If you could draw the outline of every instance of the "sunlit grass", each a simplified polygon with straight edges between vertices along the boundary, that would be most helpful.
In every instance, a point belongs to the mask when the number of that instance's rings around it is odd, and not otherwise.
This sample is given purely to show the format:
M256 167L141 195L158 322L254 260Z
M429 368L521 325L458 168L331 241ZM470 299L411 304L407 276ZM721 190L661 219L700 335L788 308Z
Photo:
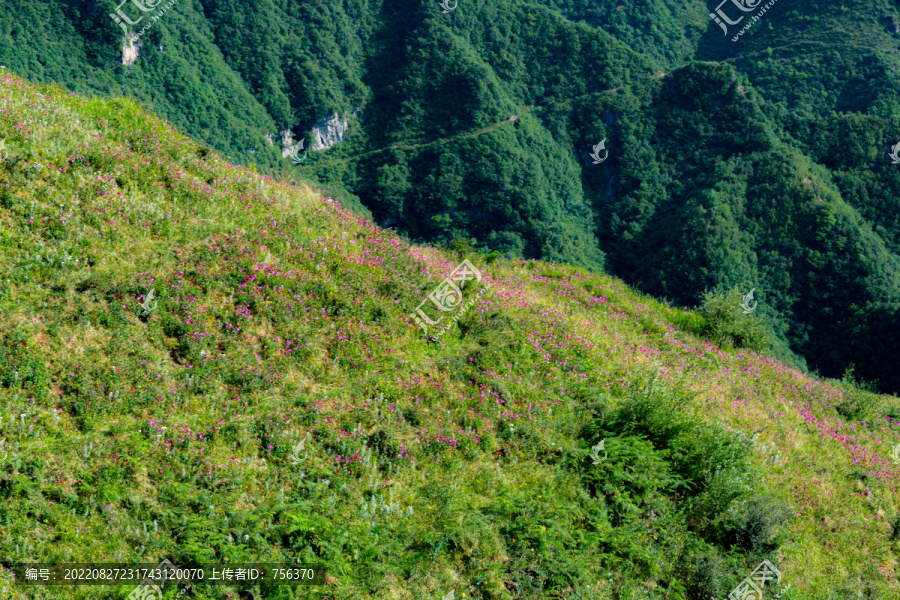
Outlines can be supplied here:
M897 408L896 400L870 394L848 382L818 382L755 352L721 349L700 337L703 319L631 291L621 281L564 265L470 256L492 289L439 342L428 341L408 315L460 261L452 252L406 244L304 186L293 188L227 163L126 101L84 100L3 75L0 80L7 102L0 123L12 155L0 168L3 229L0 247L0 328L7 360L0 368L0 435L10 453L0 468L0 554L17 561L277 560L325 561L333 580L326 589L296 588L296 598L440 598L452 590L460 598L676 598L679 562L690 542L686 524L673 515L661 525L650 503L629 523L617 527L604 517L624 487L589 492L586 427L599 412L619 408L647 378L656 375L661 399L682 389L695 394L686 406L704 421L752 440L753 490L766 491L792 509L773 558L791 588L785 599L896 595L896 542L892 541L897 469L889 460L900 435L884 416ZM754 568L761 557L735 551L720 569L726 593ZM125 597L128 586L117 597L109 588L52 588L59 598ZM302 438L309 456L299 466L290 462L291 451ZM223 598L224 589L194 587L195 598ZM148 315L141 309L151 289L158 307ZM288 587L264 592L266 598L290 598ZM28 597L20 588L6 588L13 598Z

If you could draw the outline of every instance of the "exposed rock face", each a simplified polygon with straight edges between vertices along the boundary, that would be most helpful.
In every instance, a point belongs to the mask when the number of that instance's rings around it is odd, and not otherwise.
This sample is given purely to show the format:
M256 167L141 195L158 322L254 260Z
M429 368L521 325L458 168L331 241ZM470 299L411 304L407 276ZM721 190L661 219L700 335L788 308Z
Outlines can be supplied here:
M282 157L287 157L294 143L293 138L293 134L289 128L287 128L280 131L279 134L281 139L282 153Z
M349 119L347 114L342 120L337 113L333 114L319 121L312 129L315 137L315 141L309 149L313 151L318 151L325 150L344 140L349 130ZM354 116L358 115L360 109L356 108L350 114Z
M327 149L345 139L349 126L348 121L339 119L338 114L334 112L332 115L322 120L313 127L313 131L315 136L315 141L311 147L311 150L318 151Z
M123 44L122 53L122 64L128 66L134 63L138 58L142 45L140 42L136 43L134 41L134 37L128 36Z
M311 128L315 140L309 150L319 151L328 149L346 138L349 131L349 118L352 114L355 118L360 112L361 108L356 108L352 111L345 114L342 120L337 112L322 119ZM296 144L293 133L290 128L285 128L277 133L280 140L282 157L288 157ZM276 145L272 134L266 134L264 138L270 146Z

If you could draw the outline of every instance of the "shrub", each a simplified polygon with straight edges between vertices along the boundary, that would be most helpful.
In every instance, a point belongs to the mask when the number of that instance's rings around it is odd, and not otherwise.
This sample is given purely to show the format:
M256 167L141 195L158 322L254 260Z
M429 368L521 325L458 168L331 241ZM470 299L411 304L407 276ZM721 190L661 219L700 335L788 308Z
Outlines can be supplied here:
M584 472L582 483L592 495L601 498L612 526L620 530L633 527L640 531L650 528L657 533L656 539L683 539L687 543L680 558L696 567L672 573L674 594L683 581L692 598L720 593L727 570L720 559L734 548L757 555L766 555L779 546L777 533L787 514L783 507L769 497L753 494L754 472L749 461L750 441L715 424L705 423L691 409L692 394L679 385L660 381L656 375L639 378L628 387L628 395L616 407L598 406L598 416L582 430L582 437L592 445L603 439L605 448L598 453L600 460L596 463L583 453L577 463ZM618 557L638 567L646 562L641 545L631 550L620 546L613 550Z
M761 352L769 346L770 341L768 331L762 320L757 317L743 313L741 309L742 295L736 287L727 292L719 290L705 292L700 311L706 322L703 333L716 340L724 340L740 348L747 348Z
M585 477L589 489L598 496L605 496L613 527L619 527L638 519L643 511L652 505L658 505L661 497L673 493L681 482L671 471L671 465L666 461L667 453L654 450L652 443L634 436L610 438L604 446L608 457L589 470Z
M767 554L775 550L780 545L777 537L780 527L788 518L787 511L781 502L764 495L758 495L751 498L737 507L736 518L732 521L734 525L733 534L737 546L749 552L760 555Z
M864 420L870 416L878 401L877 397L874 392L876 386L870 382L857 381L853 375L854 367L852 363L845 371L840 382L836 385L844 391L844 400L835 406L835 410L844 418L850 420Z
M601 416L600 420L609 432L616 435L635 434L645 437L655 444L666 446L674 439L691 428L694 421L686 406L695 395L670 384L659 383L657 375L653 374L646 377L639 377L629 385L627 398L614 410L608 411L606 417Z
M698 560L690 581L687 587L691 598L711 598L724 596L727 592L730 573L724 561L715 553L709 553Z
M469 239L459 236L450 243L448 249L456 253L458 259L462 260L469 257L473 257L479 253L479 251L474 245L478 241L474 238Z

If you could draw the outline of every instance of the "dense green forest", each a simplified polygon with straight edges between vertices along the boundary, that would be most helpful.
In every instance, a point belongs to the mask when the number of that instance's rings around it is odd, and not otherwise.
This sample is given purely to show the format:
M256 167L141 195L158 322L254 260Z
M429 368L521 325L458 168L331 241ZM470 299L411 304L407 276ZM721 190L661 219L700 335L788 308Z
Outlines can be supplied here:
M282 179L316 181L342 204L415 241L446 244L461 239L479 249L521 258L545 258L614 274L644 292L691 308L711 289L754 289L777 357L800 368L837 378L849 368L884 391L900 392L900 200L900 169L887 154L900 139L897 69L900 64L900 14L895 3L851 1L825 6L805 0L777 2L736 42L737 24L726 35L708 16L715 6L696 1L624 0L463 1L446 13L436 1L314 0L179 0L139 39L136 60L123 65L123 31L109 16L117 7L111 2L7 0L0 16L0 64L37 81L60 83L73 92L129 97L237 161ZM346 138L326 150L311 151L299 167L283 156L280 131L312 144L315 128L332 114L347 123ZM596 165L589 152L604 139L609 158ZM122 9L136 19L141 12L130 3Z

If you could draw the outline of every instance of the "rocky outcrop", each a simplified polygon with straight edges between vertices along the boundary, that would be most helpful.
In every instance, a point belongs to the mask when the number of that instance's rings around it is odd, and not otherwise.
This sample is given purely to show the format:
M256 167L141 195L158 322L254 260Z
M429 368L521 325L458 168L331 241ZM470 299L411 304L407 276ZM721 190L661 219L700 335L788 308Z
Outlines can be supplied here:
M134 63L139 56L142 45L140 42L135 43L133 36L127 37L123 43L122 52L122 64L128 66Z
M309 150L318 151L326 150L345 139L349 132L349 118L358 116L361 111L360 107L344 114L343 118L336 112L322 119L311 128L314 140ZM279 131L277 135L280 139L282 157L287 157L295 148L296 142L293 133L289 127ZM274 134L266 134L264 138L270 146L275 146Z
M344 140L349 129L349 122L339 118L337 113L333 113L331 116L327 117L315 125L313 129L315 141L311 147L312 151L319 151L327 149Z
M287 157L290 152L292 147L294 144L293 138L293 134L289 128L285 128L279 132L279 134L281 141L282 153L282 157Z
M315 151L325 150L344 140L348 134L349 130L349 120L348 116L351 115L355 117L359 114L360 109L356 108L350 114L345 114L343 120L339 117L338 113L334 113L318 122L312 129L315 139L310 150Z

